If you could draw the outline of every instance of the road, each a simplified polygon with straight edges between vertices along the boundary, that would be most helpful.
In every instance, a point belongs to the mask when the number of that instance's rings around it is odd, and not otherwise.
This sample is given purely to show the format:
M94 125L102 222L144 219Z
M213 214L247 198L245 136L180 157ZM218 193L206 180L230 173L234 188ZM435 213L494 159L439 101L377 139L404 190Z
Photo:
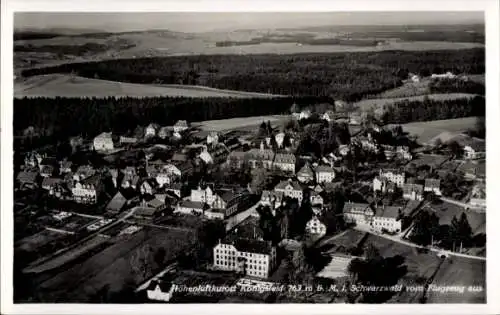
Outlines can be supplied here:
M447 255L473 259L486 261L486 257L470 255L454 252L442 249L436 248L430 248L423 246L407 241L403 240L397 236L393 236L385 234L377 233L368 229L357 226L353 229L363 232L378 236L398 243L416 248L424 248L434 252L441 253L446 253Z
M163 275L170 271L174 270L177 266L177 262L175 262L168 265L167 266L167 267L157 274L153 276L153 277L146 281L138 287L135 291L136 292L138 292L146 289L152 281L160 279Z

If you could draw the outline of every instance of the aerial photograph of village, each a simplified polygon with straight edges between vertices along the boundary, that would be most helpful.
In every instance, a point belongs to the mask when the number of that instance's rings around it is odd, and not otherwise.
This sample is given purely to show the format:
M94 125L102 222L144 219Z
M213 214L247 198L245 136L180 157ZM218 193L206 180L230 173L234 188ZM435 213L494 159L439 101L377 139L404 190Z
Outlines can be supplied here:
M14 215L13 283L14 303L409 303L486 303L486 223L485 24L483 12L450 12L180 13L18 12L14 14L14 99L13 103Z

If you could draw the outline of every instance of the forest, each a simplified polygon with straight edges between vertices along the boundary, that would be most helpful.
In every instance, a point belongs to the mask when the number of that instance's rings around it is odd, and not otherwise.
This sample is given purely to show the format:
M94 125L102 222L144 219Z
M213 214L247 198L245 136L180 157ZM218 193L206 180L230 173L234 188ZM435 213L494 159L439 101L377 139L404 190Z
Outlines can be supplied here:
M23 70L22 76L27 77L36 75L56 73L70 73L81 76L123 82L154 84L184 84L208 86L216 88L296 96L326 96L347 101L357 101L367 95L371 95L400 86L410 72L423 76L450 71L456 74L481 74L485 72L484 48L472 49L428 51L393 51L276 55L204 55L125 59L66 64L51 67Z
M482 84L477 82L460 79L441 79L437 80L434 80L430 83L429 88L431 93L466 93L484 95L485 93L485 86Z
M485 98L481 96L476 97L451 100L434 100L426 98L421 101L405 101L385 106L384 113L381 120L385 123L400 123L398 124L420 121L440 120L476 116L485 116Z
M104 131L125 132L133 129L138 125L144 126L154 121L162 126L173 125L178 119L184 119L189 122L240 117L267 115L288 113L290 106L294 102L301 106L334 101L327 98L300 97L302 98L281 97L268 99L258 98L198 98L176 97L132 98L113 98L100 99L96 98L32 98L14 99L14 135L21 135L24 129L30 126L34 126L48 136L53 135L60 135L64 137L83 134L94 136Z

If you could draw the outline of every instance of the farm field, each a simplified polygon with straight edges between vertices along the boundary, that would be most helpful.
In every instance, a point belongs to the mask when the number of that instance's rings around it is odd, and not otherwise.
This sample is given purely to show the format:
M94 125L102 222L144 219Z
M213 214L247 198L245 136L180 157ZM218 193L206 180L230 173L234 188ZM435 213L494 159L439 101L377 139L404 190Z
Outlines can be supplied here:
M15 246L20 249L30 252L35 250L51 242L56 240L61 239L67 236L66 234L56 232L47 230L44 230L38 233L24 238L16 242Z
M227 119L206 121L192 123L192 125L201 129L205 131L225 131L227 130L257 127L264 121L265 122L269 121L272 123L279 123L286 120L290 116L284 115L272 115L268 116L260 116L244 117Z
M145 97L168 96L201 97L225 97L246 98L250 97L265 98L274 97L275 95L260 93L244 92L228 90L223 90L200 86L178 85L153 85L126 83L95 79L91 79L82 77L60 74L50 74L31 77L23 81L16 81L14 84L14 96L18 98L27 97L95 97L99 98L112 97Z
M53 301L55 298L70 302L83 302L91 300L98 290L109 284L109 292L119 292L129 286L135 286L153 274L154 265L147 263L143 265L152 269L145 273L138 271L143 264L136 265L144 253L149 261L160 248L169 249L165 254L164 261L171 259L192 243L193 239L190 233L175 231L168 231L161 229L146 228L130 236L121 237L120 241L83 262L68 269L41 284L40 289L43 293L39 298L44 302Z
M404 131L410 134L418 137L418 141L425 144L432 142L439 136L443 140L450 139L469 129L475 128L478 117L466 117L464 118L451 119L445 120L441 120L418 122L414 122L401 125ZM389 128L396 125L388 125Z
M437 273L432 284L436 286L480 286L486 291L486 263L483 261L458 257L454 257L450 259L446 259ZM428 298L427 303L485 303L486 299L486 292L468 292L466 289L464 293L452 292L442 292L444 293L429 290L427 297Z
M383 92L376 96L376 98L382 98L380 99L391 98L400 98L430 94L429 87L430 79L426 78L422 78L419 82L405 82L402 86L392 89Z

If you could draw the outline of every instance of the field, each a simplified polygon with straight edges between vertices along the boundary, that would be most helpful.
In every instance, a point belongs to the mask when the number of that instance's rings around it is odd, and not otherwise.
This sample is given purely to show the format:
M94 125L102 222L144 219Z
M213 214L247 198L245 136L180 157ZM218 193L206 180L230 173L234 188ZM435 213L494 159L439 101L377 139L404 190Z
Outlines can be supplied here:
M279 123L287 120L289 116L283 115L272 115L268 116L259 116L236 118L217 120L205 121L196 123L192 123L192 125L199 128L203 130L216 131L223 131L235 129L242 129L255 127L256 129L263 121L265 122L269 121L272 123Z
M458 257L454 257L450 259L446 259L440 269L437 273L432 284L438 286L480 286L486 291L486 265L484 261L469 259ZM466 289L464 293L452 292L439 292L429 290L427 303L485 303L485 291L481 292L467 292Z
M293 42L285 43L265 43L250 45L237 46L217 47L216 42L221 41L247 41L261 34L254 30L242 30L233 32L213 32L192 34L163 31L130 32L113 34L102 34L79 36L60 36L44 39L17 40L14 44L20 47L30 45L36 47L53 45L66 46L82 45L90 43L109 46L106 51L95 51L79 56L56 52L16 51L14 55L14 69L34 67L41 67L69 62L95 61L108 59L152 57L160 56L232 54L272 54L295 53L370 51L399 50L423 50L460 49L478 47L485 47L480 43L453 42L437 41L397 41L384 39L384 45L370 46L351 46L346 43L339 45L299 45ZM315 31L311 34L321 37L329 33ZM64 56L63 61L60 55Z
M375 97L383 99L388 98L401 98L429 94L429 84L430 80L426 78L427 79L421 79L420 82L405 82L402 86L392 89L383 92Z
M14 87L14 96L18 98L27 97L95 97L99 98L112 97L146 97L169 96L198 97L223 97L246 98L250 97L265 98L275 96L270 94L223 90L199 86L179 85L153 85L126 83L86 78L82 77L59 74L53 74L51 75L43 75L31 77L23 81L16 81Z
M420 122L415 122L402 125L404 131L412 135L417 136L420 143L432 143L438 136L444 142L467 130L475 128L477 121L477 117L468 117L462 118L444 120L440 120Z
M152 256L162 247L166 250L164 261L171 259L187 247L193 240L189 233L176 231L170 231L148 228L130 236L126 236L120 241L83 262L65 270L54 277L42 283L39 289L40 293L39 299L45 302L63 300L67 302L83 302L90 301L100 289L107 286L110 292L119 292L130 286L134 287L152 275L153 270L164 266L153 266ZM148 267L147 272L139 271L142 266ZM138 263L141 259L145 259L150 262Z
M24 238L15 243L17 248L30 252L35 250L51 242L56 240L61 239L67 236L66 234L45 230L38 233Z

